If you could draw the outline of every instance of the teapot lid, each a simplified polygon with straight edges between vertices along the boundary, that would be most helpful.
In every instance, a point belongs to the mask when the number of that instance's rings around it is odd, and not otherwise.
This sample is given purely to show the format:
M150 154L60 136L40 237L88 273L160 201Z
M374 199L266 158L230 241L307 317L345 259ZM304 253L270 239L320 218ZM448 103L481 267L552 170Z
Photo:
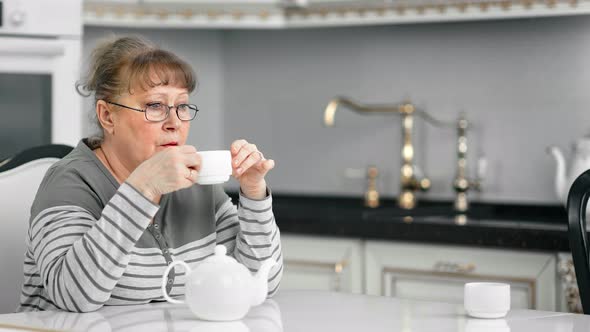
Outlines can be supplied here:
M227 248L223 245L216 245L214 251L214 255L207 258L206 260L207 262L216 263L237 263L237 261L233 258L229 256L227 256Z

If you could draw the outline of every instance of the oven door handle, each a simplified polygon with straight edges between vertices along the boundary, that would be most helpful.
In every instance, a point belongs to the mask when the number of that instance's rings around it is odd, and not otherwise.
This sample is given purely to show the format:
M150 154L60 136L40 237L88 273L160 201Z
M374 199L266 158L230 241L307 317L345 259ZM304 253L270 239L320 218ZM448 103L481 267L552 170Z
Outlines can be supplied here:
M21 56L34 56L51 57L60 56L65 53L65 46L57 40L38 40L22 38L4 38L0 37L0 56L3 56L7 55L12 56L16 55Z

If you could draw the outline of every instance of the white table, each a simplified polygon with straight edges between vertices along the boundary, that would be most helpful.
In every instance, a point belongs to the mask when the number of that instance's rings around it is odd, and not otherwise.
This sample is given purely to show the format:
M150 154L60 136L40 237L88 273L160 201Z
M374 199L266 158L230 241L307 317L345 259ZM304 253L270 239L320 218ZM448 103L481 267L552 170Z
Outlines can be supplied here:
M235 322L217 323L196 320L186 306L165 303L131 306L105 307L96 312L82 314L63 312L37 312L0 315L0 331L9 331L11 326L28 327L34 331L58 330L75 331L160 331L178 332L182 331L201 332L215 331L234 332L242 331L263 332L327 331L384 332L456 331L461 332L519 332L523 331L548 332L575 332L590 331L590 316L562 313L531 310L513 310L503 319L489 320L473 319L466 316L462 306L444 303L412 301L394 298L311 291L281 291L277 296L261 305L252 309L244 320Z

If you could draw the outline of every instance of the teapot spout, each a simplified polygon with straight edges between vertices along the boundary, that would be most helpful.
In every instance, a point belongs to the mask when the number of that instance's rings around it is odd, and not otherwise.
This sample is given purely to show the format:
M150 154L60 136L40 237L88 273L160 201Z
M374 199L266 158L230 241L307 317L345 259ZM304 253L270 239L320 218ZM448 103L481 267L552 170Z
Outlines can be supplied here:
M257 273L253 276L252 295L252 306L256 306L262 304L266 300L268 291L268 278L271 268L276 264L275 260L271 258L263 262L263 263Z
M563 203L566 199L566 190L569 188L566 188L566 162L563 154L559 148L554 146L552 146L547 148L547 152L553 156L556 161L555 189L556 194Z

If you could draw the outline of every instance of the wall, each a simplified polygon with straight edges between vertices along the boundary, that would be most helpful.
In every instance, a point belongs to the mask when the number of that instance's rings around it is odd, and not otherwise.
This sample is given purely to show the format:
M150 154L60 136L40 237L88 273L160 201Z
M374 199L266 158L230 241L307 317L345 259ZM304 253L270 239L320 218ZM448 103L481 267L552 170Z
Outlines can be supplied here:
M141 33L188 58L198 71L201 87L194 100L203 109L188 141L203 150L227 146L235 139L243 137L256 143L278 165L269 177L273 191L282 193L327 194L360 196L364 190L365 180L346 176L346 168L361 169L372 163L381 170L379 188L383 196L395 196L398 191L400 156L400 122L397 116L362 116L344 109L338 110L335 128L323 128L322 123L323 110L332 96L345 95L365 103L389 103L410 100L440 120L454 121L460 111L465 111L472 125L469 135L469 169L473 176L477 157L485 156L489 164L484 190L471 198L483 201L558 203L553 189L555 163L545 152L546 146L554 144L566 148L576 139L590 132L589 93L590 17L573 17L480 22L321 29L216 31L210 30L114 30L120 33L131 31ZM453 198L451 186L456 161L454 128L435 128L417 118L415 137L417 163L432 180L432 187L426 197L437 199ZM84 55L88 54L96 39L110 29L85 28ZM228 188L236 188L236 182L230 182Z
M366 103L394 103L407 99L441 120L454 121L460 111L465 111L472 124L469 139L470 174L474 174L475 159L485 155L489 165L483 192L472 198L485 201L541 202L558 203L553 187L555 164L545 151L546 146L553 144L566 147L577 138L590 132L590 71L590 16L485 22L275 31L235 31L224 34L224 63L225 141L242 136L255 141L269 156L277 159L277 167L270 178L274 192L331 194L361 196L365 185L363 179L350 179L345 176L345 168L363 168L373 163L381 169L380 188L383 195L392 196L398 192L400 156L400 122L397 116L363 116L341 109L336 113L336 128L323 128L322 123L323 110L332 96L345 95ZM436 199L453 198L451 184L456 164L455 131L449 128L435 128L418 120L416 124L416 162L432 180L432 188L427 196Z

